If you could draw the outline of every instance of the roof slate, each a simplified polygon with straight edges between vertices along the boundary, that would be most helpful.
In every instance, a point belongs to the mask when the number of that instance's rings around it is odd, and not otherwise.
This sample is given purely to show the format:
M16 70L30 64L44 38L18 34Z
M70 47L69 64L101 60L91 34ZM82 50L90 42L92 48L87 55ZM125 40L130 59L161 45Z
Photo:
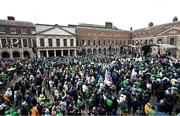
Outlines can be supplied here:
M35 25L31 22L20 21L8 20L0 20L0 25L4 25L15 26L28 27L35 27Z

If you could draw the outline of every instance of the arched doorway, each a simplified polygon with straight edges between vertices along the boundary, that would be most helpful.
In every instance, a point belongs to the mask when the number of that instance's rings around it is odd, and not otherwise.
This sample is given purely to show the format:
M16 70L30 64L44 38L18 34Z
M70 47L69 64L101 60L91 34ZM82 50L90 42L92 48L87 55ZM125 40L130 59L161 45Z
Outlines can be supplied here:
M8 52L4 52L0 55L2 55L2 58L10 58L10 54Z
M88 49L87 52L87 54L92 54L92 50L90 49Z
M94 55L97 54L97 50L95 49L93 49L93 53Z
M20 53L16 51L14 52L13 53L13 58L15 58L20 57Z
M99 55L100 54L102 54L102 51L100 47L98 50Z
M28 51L24 51L23 55L25 55L23 56L29 58L30 57L30 53Z
M106 55L106 48L104 48L104 55Z
M82 53L83 55L86 54L86 49L82 49Z

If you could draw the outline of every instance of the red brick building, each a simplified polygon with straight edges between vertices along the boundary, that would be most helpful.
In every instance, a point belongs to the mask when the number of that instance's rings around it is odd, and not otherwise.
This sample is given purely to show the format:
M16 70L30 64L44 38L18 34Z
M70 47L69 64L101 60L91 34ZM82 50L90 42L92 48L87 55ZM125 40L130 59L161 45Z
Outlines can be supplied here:
M129 31L121 30L112 25L112 23L106 21L105 26L101 25L84 24L80 24L76 26L76 36L77 44L76 42L77 48L77 53L88 54L102 54L107 55L111 52L112 53L120 53L123 51L123 47L129 44L130 42L129 37L130 39L130 33Z

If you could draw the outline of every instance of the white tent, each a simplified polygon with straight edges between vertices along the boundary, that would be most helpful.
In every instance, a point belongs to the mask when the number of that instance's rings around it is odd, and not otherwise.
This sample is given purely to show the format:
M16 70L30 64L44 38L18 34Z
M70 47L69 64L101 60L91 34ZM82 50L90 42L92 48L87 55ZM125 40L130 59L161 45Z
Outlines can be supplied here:
M127 45L134 48L136 48L137 46L130 44Z
M176 46L168 44L156 44L159 46L164 48L165 49L169 49L178 48Z

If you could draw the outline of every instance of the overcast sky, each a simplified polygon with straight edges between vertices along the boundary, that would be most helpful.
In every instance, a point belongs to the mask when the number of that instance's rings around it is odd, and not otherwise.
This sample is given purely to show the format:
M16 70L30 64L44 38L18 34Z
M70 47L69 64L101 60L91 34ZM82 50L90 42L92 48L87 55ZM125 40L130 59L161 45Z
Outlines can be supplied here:
M0 19L6 19L7 16L14 16L17 20L26 21L30 21L34 23L51 24L58 24L62 25L75 24L83 23L98 24L103 25L107 21L112 22L115 27L122 29L129 30L131 26L135 29L144 28L142 27L147 27L148 23L152 21L154 25L172 22L173 17L176 16L180 18L180 0L1 0L0 5L1 3L0 10Z

